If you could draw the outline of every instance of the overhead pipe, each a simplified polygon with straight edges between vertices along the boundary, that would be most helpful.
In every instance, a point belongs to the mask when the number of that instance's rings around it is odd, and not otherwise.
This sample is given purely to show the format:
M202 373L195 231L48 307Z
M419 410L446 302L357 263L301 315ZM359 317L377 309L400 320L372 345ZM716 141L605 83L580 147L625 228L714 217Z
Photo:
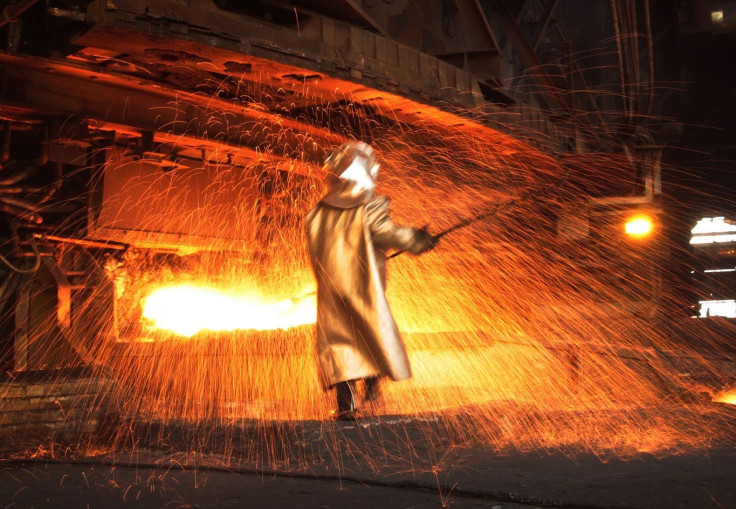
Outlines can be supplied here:
M35 212L39 211L37 205L26 200L21 198L10 196L6 196L0 195L0 201L21 208Z
M38 213L30 211L25 208L19 207L7 202L4 198L0 198L0 211L16 217L24 221L35 224L41 224L43 221L42 217Z
M30 194L39 193L43 191L43 187L3 187L0 191L3 194Z
M23 187L4 187L0 189L0 194L10 195L15 194L23 194L27 195L36 194L42 194L36 202L36 203L41 204L49 200L60 188L63 182L62 167L62 163L58 162L54 164L55 172L55 179L52 186L32 187L27 186Z
M0 179L0 186L12 186L20 182L33 174L38 171L39 167L35 165L27 165L21 169L14 172L5 177ZM0 189L0 193L4 190Z
M4 205L0 207L0 211L5 212L18 217L23 220L38 224L42 223L43 219L39 213L39 207L50 199L61 187L63 183L62 167L62 163L58 162L54 164L55 170L55 179L53 185L46 187L10 187L0 188L0 204ZM32 196L35 193L43 193L31 201L12 195L23 194L27 194ZM13 177L18 178L20 174L16 173Z
M54 184L47 189L45 191L36 201L36 204L40 205L48 201L52 197L56 194L63 184L62 163L57 161L54 165Z

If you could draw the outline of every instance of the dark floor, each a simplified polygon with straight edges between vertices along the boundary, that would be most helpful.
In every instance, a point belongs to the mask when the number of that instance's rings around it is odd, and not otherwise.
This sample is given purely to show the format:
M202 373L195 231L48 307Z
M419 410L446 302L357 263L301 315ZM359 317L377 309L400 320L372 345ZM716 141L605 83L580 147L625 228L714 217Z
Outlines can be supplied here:
M379 508L484 507L513 509L546 507L577 508L675 509L736 508L736 435L704 449L659 456L641 454L625 459L565 451L499 452L481 446L437 448L435 452L442 455L426 465L411 462L386 440L391 434L402 435L417 448L422 440L410 421L397 424L387 418L374 424L370 433L351 423L300 422L300 437L325 433L326 428L344 440L362 432L362 443L369 444L371 440L383 441L386 455L372 464L362 463L360 453L332 457L317 450L309 461L265 467L239 462L234 458L201 451L184 453L182 448L156 449L140 447L92 457L56 451L53 459L34 458L0 460L0 508L94 508L113 509L126 507L273 508ZM726 418L736 417L736 412L727 411ZM437 424L421 422L425 428Z
M449 507L457 508L484 507L518 508L531 506L501 502L490 499L439 492L418 487L399 487L337 479L301 478L202 469L183 470L175 466L163 468L112 467L107 465L54 464L34 463L5 465L0 472L0 505L5 508L98 508L111 509L132 507L139 508L304 508L324 509L345 507L351 509Z

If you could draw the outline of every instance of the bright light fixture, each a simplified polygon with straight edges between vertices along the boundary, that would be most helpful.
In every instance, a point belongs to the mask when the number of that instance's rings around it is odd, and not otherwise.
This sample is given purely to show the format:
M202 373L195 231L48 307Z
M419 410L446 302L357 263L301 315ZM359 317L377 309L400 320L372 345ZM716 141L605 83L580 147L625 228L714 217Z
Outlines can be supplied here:
M644 214L639 214L628 219L625 224L625 233L632 238L641 238L649 236L653 232L654 226L652 218Z
M733 220L721 216L717 217L707 217L700 219L691 231L693 235L689 243L694 245L699 244L726 243L736 242L736 224Z
M718 317L736 318L736 300L731 299L729 300L723 300L699 301L700 307L699 314L699 318Z

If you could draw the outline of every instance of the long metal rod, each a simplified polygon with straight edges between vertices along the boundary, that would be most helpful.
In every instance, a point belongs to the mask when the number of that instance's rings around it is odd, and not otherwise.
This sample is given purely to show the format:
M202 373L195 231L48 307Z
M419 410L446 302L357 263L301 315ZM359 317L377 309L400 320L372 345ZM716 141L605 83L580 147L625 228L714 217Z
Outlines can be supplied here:
M496 214L501 207L511 206L521 199L519 198L515 198L503 203L498 203L489 211L483 212L464 219L433 236L438 240L446 235L455 231L466 227L472 224L483 220ZM391 259L407 251L402 250L394 253L387 257Z
M10 23L16 22L23 12L35 4L39 0L22 0L18 2L5 7L0 14L0 27Z
M437 240L450 233L468 226L479 221L486 219L495 215L500 209L509 207L527 199L536 199L538 192L544 189L549 193L551 190L555 190L561 187L568 179L571 173L572 166L553 184L548 186L536 186L523 192L517 196L505 202L496 203L491 210L485 211L464 219L440 232L434 236ZM400 255L406 251L399 251L387 257L390 259Z
M77 245L90 248L110 249L119 250L124 250L130 247L126 244L109 241L95 241L84 239L64 237L42 233L37 233L33 235L35 239L52 241Z

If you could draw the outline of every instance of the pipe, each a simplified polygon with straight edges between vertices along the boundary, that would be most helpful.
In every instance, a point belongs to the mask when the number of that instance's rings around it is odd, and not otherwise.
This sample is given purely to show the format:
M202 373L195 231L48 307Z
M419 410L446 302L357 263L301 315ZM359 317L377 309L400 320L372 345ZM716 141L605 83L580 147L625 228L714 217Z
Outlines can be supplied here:
M0 188L0 196L5 195L22 194L29 195L43 193L36 201L37 205L43 204L51 198L61 187L63 183L62 167L62 163L58 162L55 165L55 180L52 186L34 187L4 187Z
M1 27L7 24L16 22L22 13L35 4L39 0L20 0L19 2L5 7L0 14L0 27Z
M617 0L610 0L612 18L614 30L615 40L617 48L617 52L619 71L619 84L622 104L622 108L624 115L627 119L631 119L627 87L625 74L624 55L624 50L622 42L622 30L620 26L620 19Z
M48 124L44 124L41 128L41 139L40 143L41 149L39 156L32 160L32 163L38 166L44 166L48 163L49 153L49 129Z
M34 173L38 170L38 166L29 165L22 169L17 171L9 175L4 178L0 179L0 186L10 186L14 185L28 177Z
M38 207L34 204L30 202L20 198L9 196L2 196L0 193L0 201L14 206L28 210L34 212L38 212Z
M0 260L9 268L13 271L17 273L26 274L35 273L40 266L41 262L41 255L39 251L38 247L33 237L31 237L30 242L33 253L35 258L33 266L29 268L21 268L14 265L11 261L1 254L0 255Z
M43 191L43 187L4 187L0 189L0 194L26 194L26 195L30 194L39 193Z
M108 242L88 240L86 239L71 238L52 235L37 233L33 233L34 238L44 241L51 241L76 245L89 248L111 249L118 250L126 250L129 246L125 244L114 242Z
M10 121L6 121L4 125L4 130L3 135L2 146L0 150L0 169L2 169L2 165L8 162L10 155L11 128Z
M40 196L36 202L37 205L41 205L50 199L61 187L63 183L62 166L62 162L56 162L54 165L55 170L54 172L55 180L53 185L41 196Z
M18 207L14 205L0 201L0 212L7 213L16 217L24 221L35 224L39 224L43 222L42 217L38 214L34 212L30 212L26 209Z
M648 66L648 94L646 115L649 116L652 112L654 100L654 67L653 44L654 44L651 25L651 17L649 0L644 0L644 9L645 25L647 44Z

